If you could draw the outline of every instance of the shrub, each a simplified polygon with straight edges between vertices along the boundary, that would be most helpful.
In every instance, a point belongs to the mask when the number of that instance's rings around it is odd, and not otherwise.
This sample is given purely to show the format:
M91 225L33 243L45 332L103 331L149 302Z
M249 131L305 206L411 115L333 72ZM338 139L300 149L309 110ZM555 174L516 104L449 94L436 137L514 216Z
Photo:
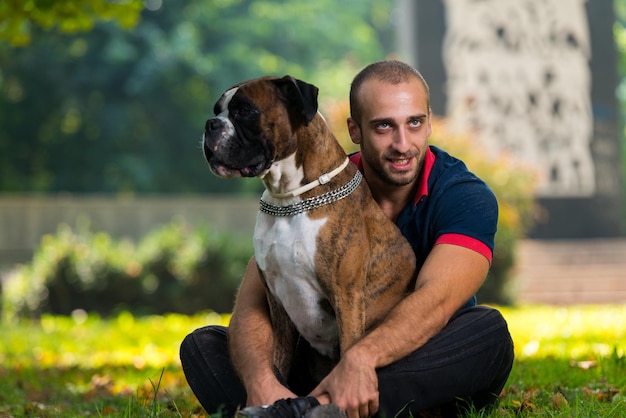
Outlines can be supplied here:
M77 308L107 316L126 310L135 314L157 314L172 312L189 314L210 309L220 312L229 312L232 308L233 297L252 252L251 243L229 236L206 225L192 226L179 222L173 222L150 233L136 244L128 240L115 240L103 232L93 232L88 225L80 225L73 229L65 224L59 226L56 235L45 235L30 264L21 266L10 274L4 285L3 296L4 318L36 317L43 313L67 315Z
M225 233L221 233L206 225L197 226L193 228L180 223L172 223L146 236L138 246L137 255L144 269L143 284L146 291L150 296L148 306L161 306L160 312L168 311L190 314L210 308L218 312L228 312L232 311L233 297L253 251L251 241L247 239L239 239Z

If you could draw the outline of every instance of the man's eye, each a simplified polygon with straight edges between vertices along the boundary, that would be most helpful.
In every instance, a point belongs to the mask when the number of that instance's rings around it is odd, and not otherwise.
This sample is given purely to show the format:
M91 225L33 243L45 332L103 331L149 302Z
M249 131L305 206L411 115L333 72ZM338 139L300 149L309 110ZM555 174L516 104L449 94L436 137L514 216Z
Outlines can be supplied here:
M411 126L415 127L419 127L422 123L423 122L419 119L415 119L410 122Z
M378 129L386 129L390 127L389 123L383 122L381 123L380 123L375 127Z

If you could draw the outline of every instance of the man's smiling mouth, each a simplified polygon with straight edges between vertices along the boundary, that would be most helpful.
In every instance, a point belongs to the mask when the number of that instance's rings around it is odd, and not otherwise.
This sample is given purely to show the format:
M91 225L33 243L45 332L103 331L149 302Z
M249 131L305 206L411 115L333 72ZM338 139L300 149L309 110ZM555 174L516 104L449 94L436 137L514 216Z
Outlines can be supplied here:
M396 165L407 165L409 163L410 159L406 158L408 159L404 159L392 160L392 163Z
M406 169L410 166L412 161L413 161L413 157L407 157L403 158L389 158L388 160L393 167L397 169Z

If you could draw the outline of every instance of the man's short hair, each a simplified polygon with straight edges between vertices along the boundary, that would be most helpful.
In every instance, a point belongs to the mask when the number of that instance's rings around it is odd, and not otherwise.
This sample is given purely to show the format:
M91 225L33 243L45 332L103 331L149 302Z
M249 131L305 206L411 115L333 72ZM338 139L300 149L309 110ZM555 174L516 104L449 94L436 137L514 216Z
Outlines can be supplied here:
M360 123L361 112L360 105L358 101L358 95L361 87L364 82L371 79L375 79L392 84L398 84L414 78L421 82L425 90L427 97L427 107L430 108L430 95L428 85L419 71L413 67L403 62L395 60L385 60L370 64L360 71L354 78L351 85L349 97L350 105L350 113L353 120L358 124Z

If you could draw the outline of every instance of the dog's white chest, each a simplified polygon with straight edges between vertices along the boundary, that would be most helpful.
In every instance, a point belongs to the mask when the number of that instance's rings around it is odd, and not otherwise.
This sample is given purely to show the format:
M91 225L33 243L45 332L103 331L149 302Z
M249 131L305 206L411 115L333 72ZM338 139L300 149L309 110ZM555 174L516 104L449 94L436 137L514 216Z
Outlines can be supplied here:
M259 211L254 236L255 257L270 290L283 306L300 333L313 347L323 354L333 357L338 341L338 332L334 314L327 308L328 302L318 282L315 267L316 239L326 219L312 220L305 214L285 217L274 217Z

